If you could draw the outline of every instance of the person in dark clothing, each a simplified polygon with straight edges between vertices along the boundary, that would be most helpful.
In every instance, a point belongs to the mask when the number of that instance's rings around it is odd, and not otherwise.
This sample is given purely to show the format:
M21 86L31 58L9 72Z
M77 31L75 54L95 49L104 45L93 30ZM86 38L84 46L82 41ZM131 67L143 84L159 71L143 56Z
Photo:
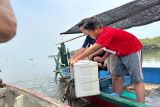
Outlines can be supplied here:
M82 46L71 58L71 60L78 56L85 51L85 50L96 42L95 39L91 38L87 33L86 34L83 28L83 25L87 19L85 19L81 21L78 25L78 26L80 30L83 34L87 35L85 40Z
M93 39L88 35L87 35L85 40L82 46L83 48L87 48L94 44L95 43L95 39Z
M89 36L87 35L85 40L81 48L73 55L71 59L73 59L82 53L89 47L95 43L95 39L93 39Z

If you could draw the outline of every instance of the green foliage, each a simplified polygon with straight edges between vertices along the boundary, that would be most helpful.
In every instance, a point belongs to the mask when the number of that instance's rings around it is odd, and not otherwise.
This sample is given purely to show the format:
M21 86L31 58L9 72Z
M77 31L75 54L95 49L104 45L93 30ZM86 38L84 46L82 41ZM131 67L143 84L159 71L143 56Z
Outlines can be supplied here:
M141 41L143 45L143 49L144 51L151 50L159 50L160 48L160 36L152 38L139 39L141 40L139 41ZM70 51L71 56L73 56L75 54L77 50L74 50ZM50 55L47 57L51 58L55 55ZM55 56L57 56L56 54Z
M160 48L160 36L157 37L151 38L149 38L141 39L141 41L143 45L143 50L159 50Z

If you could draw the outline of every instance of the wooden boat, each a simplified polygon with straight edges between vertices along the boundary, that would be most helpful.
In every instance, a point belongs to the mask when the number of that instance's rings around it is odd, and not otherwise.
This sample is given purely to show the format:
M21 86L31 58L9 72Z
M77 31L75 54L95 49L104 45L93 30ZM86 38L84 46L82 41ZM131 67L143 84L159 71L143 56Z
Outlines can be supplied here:
M47 97L41 94L30 91L32 90L27 89L17 86L16 86L12 84L5 84L5 86L0 88L0 107L69 107L69 106L58 101L52 98Z
M81 98L90 103L94 107L150 107L150 105L144 104L137 102L136 101L136 96L135 92L127 90L124 90L122 94L122 97L114 96L112 95L113 91L113 87L111 85L111 76L108 75L107 71L101 70L103 71L99 71L99 80L101 93L100 95L85 97ZM59 53L56 60L56 58L55 57L56 65L57 63L55 72L57 76L59 73L63 79L70 79L70 73L68 69L68 60L67 56L69 56L69 53L67 53L64 42L60 44L64 44L59 47L60 52ZM160 83L160 68L152 67L143 67L143 69L144 83L149 84L154 84L160 87L159 85ZM132 85L131 78L128 74L124 79L124 86L126 87ZM58 63L60 59L64 61L63 63ZM65 49L65 54L64 55L63 52L60 51L63 50L64 51L63 49ZM63 56L63 60L61 57L59 56ZM160 90L159 88L159 92L160 94ZM159 95L158 99L160 97ZM153 103L152 105L154 105Z
M136 96L135 92L127 90L124 90L122 94L122 97L114 96L112 95L113 91L113 87L111 85L111 78L108 74L107 71L99 71L99 80L100 85L101 93L100 95L86 97L80 98L85 100L83 101L86 101L94 107L150 107L150 105L144 104L137 102L136 101ZM68 67L68 60L67 56L69 56L69 53L66 51L64 43L61 43L61 47L59 47L60 52L59 53L56 60L56 58L55 57L56 65L57 63L55 72L57 76L59 73L63 79L67 79L69 80L71 75L69 74L72 72L69 72ZM160 68L152 67L144 67L143 69L144 83L149 84L154 84L160 87L159 85L160 83ZM131 80L131 78L128 74L124 79L124 86L126 87L132 85ZM65 62L63 62L59 63L59 59L63 60ZM60 51L62 50L64 51L63 49L65 49L65 54L64 55L63 52ZM154 105L156 103L152 104L154 102L150 103L150 104ZM59 56L63 56L63 59L61 57ZM159 88L159 92L160 94L160 90ZM159 95L158 100L160 97ZM155 107L157 107L156 105Z
M118 28L125 29L133 27L145 25L160 20L160 13L159 15L160 9L160 1L158 0L134 0L134 1L113 9L99 14L91 17L99 18L98 19L102 20L102 24L105 26L110 26ZM111 78L100 75L100 78L101 94L96 96L85 97L86 100L96 107L147 107L150 105L143 104L135 101L136 97L134 92L125 91L122 93L124 98L119 97L110 95L113 91L113 88L108 85L111 84ZM69 59L69 52L66 51L65 47L64 42L60 43L60 44L58 56L55 60L56 64L56 69L55 71L57 76L60 73L62 77L69 77L67 70L63 70L67 68L69 64L67 60ZM149 67L147 68L143 68L144 82L147 83L156 84L160 84L160 68L153 68ZM61 34L70 34L81 33L77 25L79 24L76 24L76 25ZM129 76L127 77L126 75L124 85L125 86L131 85L130 77ZM59 63L59 57L61 58L61 62L62 64Z
M100 75L101 77L99 78L101 78L100 82L101 90L101 94L96 96L87 97L84 99L86 99L90 102L96 106L94 107L108 107L106 106L111 107L149 107L149 105L144 104L136 102L135 99L136 101L136 96L135 92L131 92L127 90L126 92L125 89L122 93L122 96L123 98L116 96L112 96L111 92L112 93L113 92L112 87L108 87L111 82L111 78L107 78L109 77L107 76L103 74L104 75ZM143 67L144 83L151 84L160 84L160 68L153 68L145 67L144 69ZM127 75L124 79L124 85L125 87L131 85L131 78L128 76ZM105 83L105 87L104 85ZM152 105L154 105L153 103ZM103 72L104 74L104 71Z
M128 90L124 90L122 93L122 97L116 96L112 93L114 93L113 90L111 77L108 72L109 71L101 70L103 71L99 71L99 81L101 93L100 95L86 97L80 98L83 99L93 106L94 107L150 107L150 105L143 104L136 101L136 96L135 92ZM159 85L160 83L160 68L144 67L143 66L143 70L144 82L146 84L154 84L160 87ZM62 71L62 67L59 73L61 73L62 77L69 79L70 73L71 72L67 71L68 67L64 67ZM131 79L132 78L128 75L124 77L124 87L127 87L132 85ZM160 94L160 89L159 92ZM152 105L154 105L153 103Z

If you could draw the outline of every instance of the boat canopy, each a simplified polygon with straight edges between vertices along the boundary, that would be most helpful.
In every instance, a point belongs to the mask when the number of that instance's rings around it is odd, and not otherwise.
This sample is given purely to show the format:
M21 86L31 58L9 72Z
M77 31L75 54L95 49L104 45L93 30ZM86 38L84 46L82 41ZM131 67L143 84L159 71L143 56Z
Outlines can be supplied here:
M110 26L118 28L125 29L133 27L140 26L152 23L160 20L160 0L135 0L133 1L118 7L102 13L96 15L91 17L94 17L102 21L103 26ZM81 33L77 25L77 24L73 26L73 27L66 31L60 34L68 34Z

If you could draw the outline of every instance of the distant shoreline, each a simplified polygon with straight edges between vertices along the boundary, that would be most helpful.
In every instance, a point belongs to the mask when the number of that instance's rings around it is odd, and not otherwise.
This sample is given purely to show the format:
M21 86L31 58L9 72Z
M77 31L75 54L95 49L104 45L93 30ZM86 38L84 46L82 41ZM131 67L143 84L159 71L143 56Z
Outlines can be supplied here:
M142 52L153 51L159 51L160 49L160 36L159 36L152 38L148 38L140 39L141 43L142 41L143 46L142 50L144 51ZM71 53L69 54L74 55L77 50L73 50L69 52ZM57 56L56 54L55 56Z
M156 51L160 50L160 36L152 38L150 38L140 39L141 43L142 41L143 47L143 51Z

